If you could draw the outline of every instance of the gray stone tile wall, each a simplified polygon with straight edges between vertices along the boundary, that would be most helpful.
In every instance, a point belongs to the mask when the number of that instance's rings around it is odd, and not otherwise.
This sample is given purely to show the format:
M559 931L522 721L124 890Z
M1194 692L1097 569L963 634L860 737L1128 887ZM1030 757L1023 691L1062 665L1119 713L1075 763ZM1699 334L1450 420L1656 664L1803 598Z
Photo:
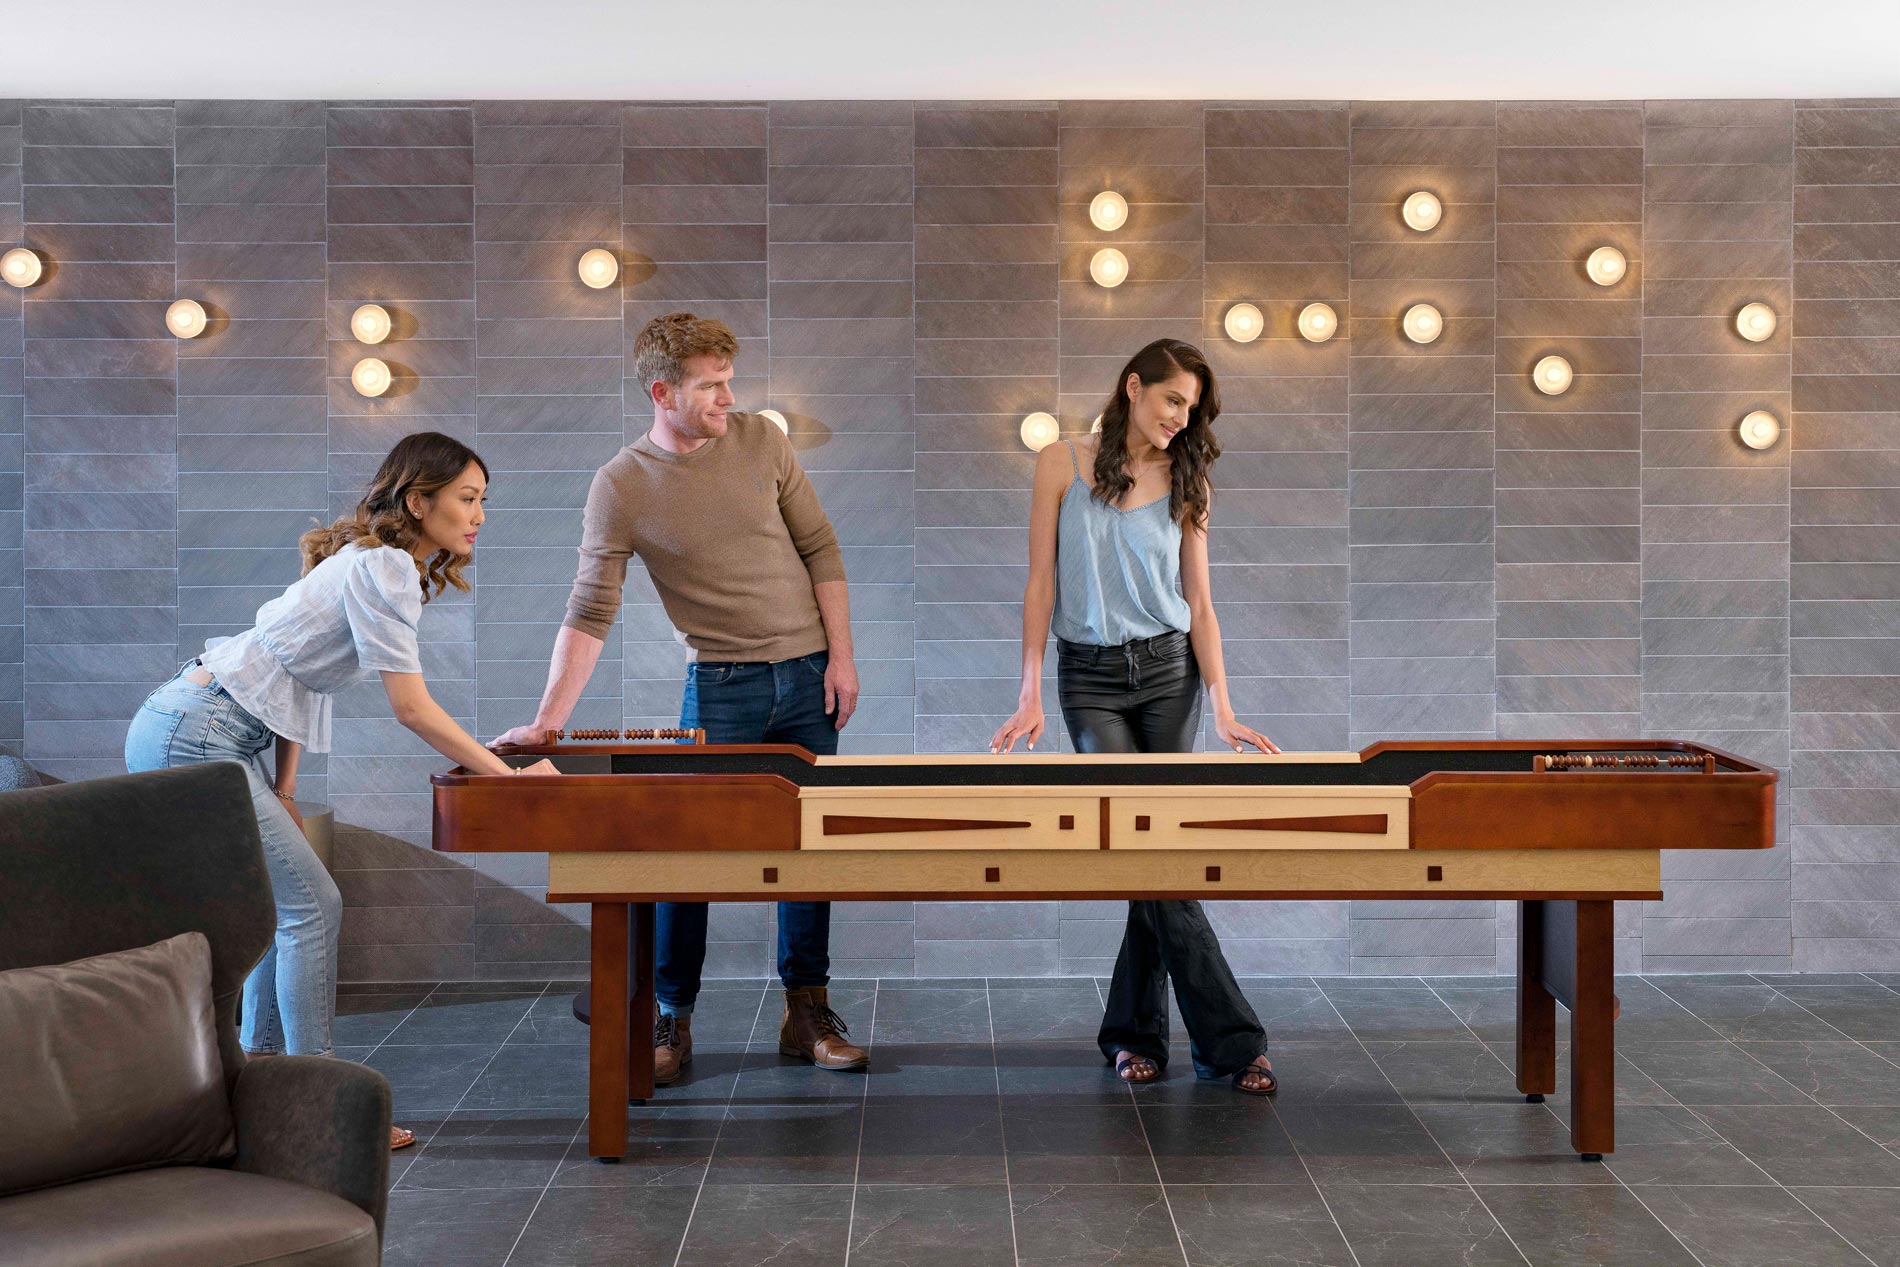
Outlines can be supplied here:
M1900 967L1900 624L1896 623L1900 305L1900 106L1883 102L1488 103L746 103L0 102L0 249L25 241L50 259L45 283L0 293L0 740L65 778L116 771L125 722L148 688L294 577L298 532L347 506L392 440L426 426L474 443L495 475L473 592L432 602L424 626L431 689L456 717L486 737L529 716L565 599L588 479L649 417L627 355L651 315L685 307L726 320L741 337L740 405L782 410L845 546L864 699L845 752L970 751L1014 704L1031 460L1016 429L1037 408L1083 434L1128 354L1161 333L1196 340L1221 374L1225 405L1211 556L1234 700L1287 747L1336 749L1388 738L1655 734L1707 739L1783 768L1784 844L1758 856L1672 857L1666 901L1619 911L1619 962L1649 970L1838 970ZM392 722L374 685L339 701L336 752L308 764L303 789L339 807L346 979L554 978L585 964L585 912L545 906L545 854L433 855L425 775L441 763ZM885 976L1104 972L1120 939L1119 903L839 904L833 918L837 970ZM1486 972L1515 955L1509 903L1214 903L1231 959L1245 973ZM574 725L673 724L685 657L639 570ZM394 391L369 402L350 389L349 313L373 300L396 314ZM769 973L773 912L759 904L716 911L709 973ZM205 303L214 328L192 343L163 333L163 307L180 294ZM1783 326L1761 346L1734 337L1733 311L1755 297L1775 304ZM1733 428L1749 408L1776 410L1787 435L1766 453L1742 449ZM1583 277L1581 258L1605 241L1629 255L1630 277L1606 291ZM1432 235L1405 229L1396 207L1416 187L1440 193L1447 213ZM1577 385L1557 399L1533 391L1528 367L1550 350L1570 357ZM1414 301L1438 305L1448 328L1429 348L1403 341L1397 318ZM572 271L588 246L620 251L621 284L593 292ZM1310 300L1333 303L1343 328L1324 346L1299 339L1292 318ZM1129 255L1131 278L1111 292L1086 280L1089 255L1109 242ZM1088 223L1088 199L1110 186L1129 198L1129 225L1110 235ZM1220 332L1229 305L1258 303L1268 330L1244 346ZM1050 746L1065 746L1051 672L1044 683Z

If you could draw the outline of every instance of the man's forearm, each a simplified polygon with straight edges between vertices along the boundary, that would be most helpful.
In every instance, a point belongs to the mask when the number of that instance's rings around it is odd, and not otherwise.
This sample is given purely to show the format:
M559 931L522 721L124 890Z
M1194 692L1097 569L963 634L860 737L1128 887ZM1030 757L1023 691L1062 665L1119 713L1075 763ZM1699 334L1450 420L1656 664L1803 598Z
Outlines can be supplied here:
M596 665L604 644L603 640L564 624L558 631L553 651L547 684L534 720L534 726L547 729L563 729Z
M855 659L850 624L847 582L843 580L817 582L813 587L827 641L829 653L835 657L847 660Z

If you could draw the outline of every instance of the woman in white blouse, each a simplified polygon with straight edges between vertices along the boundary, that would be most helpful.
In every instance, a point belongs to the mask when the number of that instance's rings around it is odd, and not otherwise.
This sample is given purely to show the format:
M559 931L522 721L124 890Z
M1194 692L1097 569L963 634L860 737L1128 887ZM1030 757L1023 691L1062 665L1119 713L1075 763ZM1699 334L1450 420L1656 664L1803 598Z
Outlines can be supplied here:
M446 588L469 589L462 575L482 523L488 468L470 448L447 436L428 431L404 437L386 457L353 514L302 536L303 577L258 611L255 626L233 638L217 641L147 699L126 735L126 764L133 771L219 760L237 761L247 768L278 916L275 943L245 981L241 1042L250 1055L331 1054L341 905L340 893L305 839L294 803L300 753L328 751L333 695L379 672L396 719L439 753L475 772L517 773L469 735L432 699L423 680L417 630L423 605ZM275 779L267 779L260 754L275 743ZM414 1138L399 1128L392 1141L398 1147ZM537 773L555 773L545 760L528 768Z

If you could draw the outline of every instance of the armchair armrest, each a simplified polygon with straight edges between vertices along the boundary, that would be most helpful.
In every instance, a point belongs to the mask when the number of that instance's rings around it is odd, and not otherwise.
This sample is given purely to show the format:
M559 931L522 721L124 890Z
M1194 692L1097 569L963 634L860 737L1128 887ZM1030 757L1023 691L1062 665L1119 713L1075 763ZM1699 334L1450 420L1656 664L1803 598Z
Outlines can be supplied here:
M374 1219L380 1238L384 1225L388 1186L391 1097L386 1079L377 1072L346 1060L312 1057L280 1056L249 1062L239 1073L234 1106L238 1147L235 1169L282 1179L331 1193L360 1207Z

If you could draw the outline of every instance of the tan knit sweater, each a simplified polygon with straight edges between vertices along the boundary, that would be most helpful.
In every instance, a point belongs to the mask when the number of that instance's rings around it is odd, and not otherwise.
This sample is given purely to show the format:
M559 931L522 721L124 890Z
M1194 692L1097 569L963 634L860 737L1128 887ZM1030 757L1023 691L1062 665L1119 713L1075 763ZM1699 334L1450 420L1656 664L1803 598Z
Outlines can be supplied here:
M618 612L629 556L642 559L671 621L701 661L780 661L827 648L813 586L846 577L836 536L788 440L770 420L735 412L728 415L728 433L686 454L667 453L643 435L600 468L592 482L585 509L579 568L563 624L604 640Z

